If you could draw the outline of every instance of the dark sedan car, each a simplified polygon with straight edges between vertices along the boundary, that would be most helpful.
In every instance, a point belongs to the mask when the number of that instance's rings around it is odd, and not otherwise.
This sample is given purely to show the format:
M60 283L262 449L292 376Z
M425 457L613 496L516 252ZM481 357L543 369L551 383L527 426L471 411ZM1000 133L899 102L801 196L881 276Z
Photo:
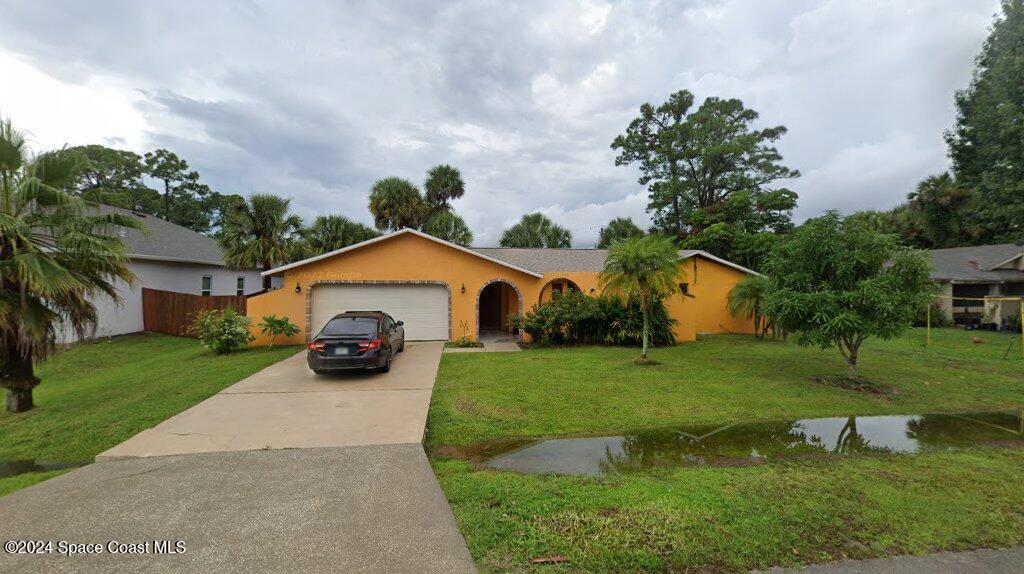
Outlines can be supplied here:
M402 321L396 321L386 313L379 311L349 311L332 317L308 345L307 360L309 366L317 375L333 371L373 369L383 372L389 372L394 355L404 350L404 330Z

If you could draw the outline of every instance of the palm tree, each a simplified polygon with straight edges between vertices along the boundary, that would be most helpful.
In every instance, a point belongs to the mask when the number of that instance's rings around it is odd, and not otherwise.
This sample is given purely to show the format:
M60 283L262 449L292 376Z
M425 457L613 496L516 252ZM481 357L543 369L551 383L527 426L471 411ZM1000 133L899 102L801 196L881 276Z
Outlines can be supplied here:
M223 231L219 239L225 251L225 262L228 266L238 268L257 268L265 271L292 259L300 243L301 218L289 212L290 200L269 194L253 194L248 200L234 207L225 219ZM271 277L263 277L263 289L270 289Z
M311 226L303 232L307 256L313 256L333 251L377 237L379 233L365 225L353 221L343 216L333 215L317 216Z
M628 217L618 217L611 220L606 226L601 228L599 234L599 240L596 246L598 248L609 248L614 241L642 236L645 233Z
M451 201L463 196L465 192L464 182L458 169L450 165L443 164L432 167L427 173L427 178L424 185L426 202L430 207L432 213L451 210Z
M735 284L728 296L728 309L735 316L748 317L752 319L757 337L762 339L771 327L771 321L763 312L763 301L769 287L769 280L763 276L750 276Z
M428 207L416 186L407 180L396 177L389 177L377 181L372 188L369 199L369 208L374 217L376 227L380 230L398 230L404 228L419 229L428 214Z
M675 293L678 288L677 282L683 276L677 249L671 238L660 235L649 235L613 243L607 255L604 269L598 278L603 291L616 292L628 301L638 301L643 315L643 325L641 361L646 361L650 344L651 316L655 303Z
M32 390L41 382L34 374L35 363L45 360L54 348L56 328L63 323L82 337L92 335L98 315L91 298L102 293L120 302L117 284L134 282L125 248L117 236L120 228L142 229L137 219L119 214L94 215L83 199L68 193L83 166L81 155L64 149L48 152L32 157L21 134L13 128L10 120L0 120L0 386L6 389L6 409L12 412L22 412L33 408Z
M437 238L463 246L468 246L472 243L473 237L472 231L461 217L453 213L446 211L441 211L432 215L423 226L422 231Z
M543 214L539 213L531 213L523 216L519 222L504 231L499 244L503 247L528 248L568 248L571 244L571 234L569 230L556 224Z

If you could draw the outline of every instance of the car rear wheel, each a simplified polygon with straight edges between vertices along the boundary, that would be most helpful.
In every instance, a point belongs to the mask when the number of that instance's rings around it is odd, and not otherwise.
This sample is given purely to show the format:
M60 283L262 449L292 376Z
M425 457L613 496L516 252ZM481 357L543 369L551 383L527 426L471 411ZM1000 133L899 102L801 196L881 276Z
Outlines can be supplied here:
M385 373L389 372L391 368L391 363L392 357L389 355L384 365L378 369L380 372Z
M399 354L400 353L404 351L404 340L403 340L398 350Z
M326 371L325 370L313 369L314 374L317 375L325 375L326 373Z

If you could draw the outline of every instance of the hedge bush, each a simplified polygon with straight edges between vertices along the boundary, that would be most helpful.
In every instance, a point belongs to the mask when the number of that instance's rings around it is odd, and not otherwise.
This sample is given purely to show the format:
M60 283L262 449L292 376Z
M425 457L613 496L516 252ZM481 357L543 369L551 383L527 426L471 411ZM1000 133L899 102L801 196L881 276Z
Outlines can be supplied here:
M617 295L589 296L575 290L562 293L556 293L550 302L535 305L522 316L514 315L510 317L511 324L529 335L535 344L544 345L602 344L632 346L641 344L643 317L638 303L627 304ZM654 308L652 319L652 345L672 345L676 343L672 330L677 321L671 317L661 301Z

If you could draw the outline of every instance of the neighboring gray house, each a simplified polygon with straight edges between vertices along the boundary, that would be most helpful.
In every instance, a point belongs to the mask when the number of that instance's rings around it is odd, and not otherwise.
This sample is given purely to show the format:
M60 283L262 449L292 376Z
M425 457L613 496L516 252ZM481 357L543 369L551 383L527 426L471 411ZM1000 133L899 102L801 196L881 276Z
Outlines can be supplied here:
M134 285L119 284L120 305L105 295L94 300L99 318L94 336L103 337L143 331L142 287L198 295L248 295L262 290L262 280L258 270L236 270L227 268L223 262L223 251L215 239L159 218L110 206L98 206L99 213L118 213L134 216L146 226L146 233L122 229L119 234L131 257L131 268L136 277ZM71 329L62 329L57 340L68 344L77 338Z
M977 322L1001 324L1004 319L1018 315L1020 311L1019 301L972 301L959 298L1006 297L1024 297L1024 245L1002 244L933 250L929 251L934 269L931 276L940 284L940 296L936 302L948 319L960 324Z

